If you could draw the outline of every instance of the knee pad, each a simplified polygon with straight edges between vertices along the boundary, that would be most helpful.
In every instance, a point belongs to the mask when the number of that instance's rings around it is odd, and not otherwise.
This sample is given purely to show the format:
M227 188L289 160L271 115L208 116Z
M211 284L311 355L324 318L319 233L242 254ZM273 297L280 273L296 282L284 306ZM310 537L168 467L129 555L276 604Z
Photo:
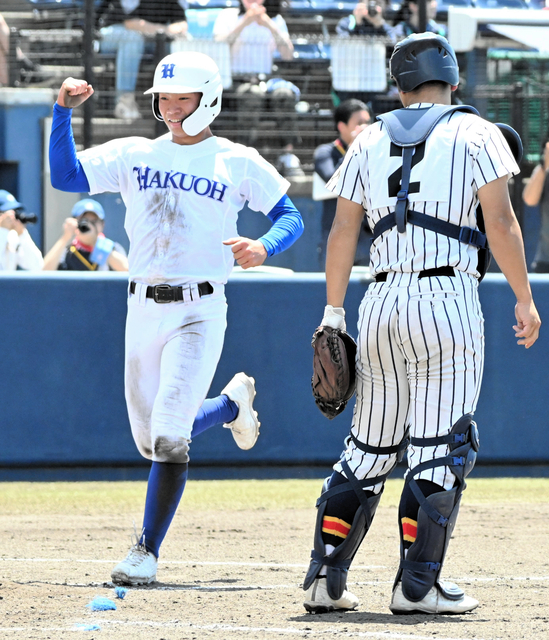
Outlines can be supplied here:
M154 450L153 454L155 462L160 462L184 464L189 462L189 441L184 438L176 438L164 436L158 436L154 442Z
M474 467L479 447L478 430L471 414L466 414L457 421L448 435L434 438L411 438L411 443L415 446L430 447L445 444L449 446L450 451L446 456L420 464L409 471L406 480L419 504L416 539L406 553L401 540L401 560L395 584L401 579L403 592L407 599L414 602L422 600L431 588L436 584L446 596L452 599L459 598L462 594L446 588L438 581L450 538L456 524L462 492L466 487L465 479ZM455 486L449 491L442 490L425 497L415 479L420 472L445 465L451 469L456 478Z

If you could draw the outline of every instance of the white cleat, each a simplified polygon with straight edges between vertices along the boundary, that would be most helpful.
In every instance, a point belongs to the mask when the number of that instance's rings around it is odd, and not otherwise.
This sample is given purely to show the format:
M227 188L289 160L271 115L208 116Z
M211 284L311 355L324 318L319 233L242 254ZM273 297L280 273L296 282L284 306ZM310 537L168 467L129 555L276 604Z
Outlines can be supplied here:
M254 378L247 376L245 373L241 372L236 374L233 378L221 392L222 395L227 395L231 400L237 404L239 411L238 415L232 422L223 424L223 426L230 429L238 447L244 450L252 449L258 439L260 423L258 420L257 412L253 410L253 401L256 394Z
M345 589L342 595L338 600L333 600L327 593L326 578L316 578L305 594L306 599L303 604L306 610L311 613L325 613L337 610L355 610L359 603L358 597Z
M477 600L464 594L458 599L454 600L445 596L436 585L432 588L422 600L418 602L413 602L409 600L404 596L401 582L399 582L395 588L389 608L395 614L409 614L416 613L439 614L458 614L465 613L474 609L480 604Z
M148 552L144 544L136 543L130 550L125 560L116 565L111 574L111 577L114 584L135 586L149 584L155 581L156 577L158 561L152 552Z

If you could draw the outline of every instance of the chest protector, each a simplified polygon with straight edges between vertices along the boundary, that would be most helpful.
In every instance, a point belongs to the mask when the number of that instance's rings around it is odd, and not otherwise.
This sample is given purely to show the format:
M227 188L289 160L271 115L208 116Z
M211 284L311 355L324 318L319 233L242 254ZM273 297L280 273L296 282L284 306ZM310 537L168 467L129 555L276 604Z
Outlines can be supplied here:
M416 147L425 141L443 117L457 111L479 115L478 110L466 105L437 105L432 107L413 109L399 109L376 117L383 122L392 143L402 148L403 154L402 176L395 211L379 220L372 231L374 240L384 232L395 226L399 233L405 233L407 223L412 224L478 248L478 269L482 281L490 263L490 254L480 204L477 209L477 221L478 229L458 225L409 209L408 195L413 154Z

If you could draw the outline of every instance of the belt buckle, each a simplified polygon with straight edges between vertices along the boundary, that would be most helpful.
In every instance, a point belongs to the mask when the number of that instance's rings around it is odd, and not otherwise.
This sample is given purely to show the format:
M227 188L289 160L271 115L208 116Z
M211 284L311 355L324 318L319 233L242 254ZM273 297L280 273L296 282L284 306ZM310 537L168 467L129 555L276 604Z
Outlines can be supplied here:
M174 288L168 284L163 284L159 285L155 285L153 289L153 298L155 302L161 304L168 303L174 301L174 296L173 292Z

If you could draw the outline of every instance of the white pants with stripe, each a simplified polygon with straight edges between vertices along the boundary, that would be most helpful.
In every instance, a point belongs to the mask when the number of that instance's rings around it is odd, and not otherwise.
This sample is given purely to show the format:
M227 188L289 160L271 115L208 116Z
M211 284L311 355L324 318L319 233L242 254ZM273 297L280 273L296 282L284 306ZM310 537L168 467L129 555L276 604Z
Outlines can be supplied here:
M408 428L412 437L425 438L447 435L456 421L466 413L474 413L479 395L484 361L484 323L478 296L478 282L474 277L456 270L456 275L418 278L418 274L389 273L387 281L371 284L361 303L358 326L357 389L352 428L353 435L361 442L376 447L388 447L402 442ZM394 467L396 454L367 454L351 442L344 454L351 469L359 479L377 477ZM409 470L423 462L443 457L450 451L445 444L434 447L408 447ZM454 485L454 477L447 466L423 471L417 478L430 480L448 490ZM333 468L341 474L341 467L338 462ZM381 491L381 483L373 491Z
M161 462L184 462L194 420L208 392L222 352L226 323L227 306L223 285L214 285L214 293L200 298L197 292L192 296L185 296L185 301L160 304L143 296L144 286L139 286L135 295L129 295L126 327L125 392L132 434L140 453L146 458Z

